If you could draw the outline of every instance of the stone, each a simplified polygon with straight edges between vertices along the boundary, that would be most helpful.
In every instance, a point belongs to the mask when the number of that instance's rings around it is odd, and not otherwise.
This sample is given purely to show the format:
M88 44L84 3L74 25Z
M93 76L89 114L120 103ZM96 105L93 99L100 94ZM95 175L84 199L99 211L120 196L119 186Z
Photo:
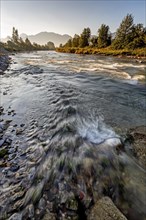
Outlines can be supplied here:
M30 219L31 218L34 216L34 208L33 204L30 204L28 207L29 213L28 215Z
M87 215L87 220L127 220L127 219L114 204L110 198L108 197L104 197L102 198L96 202L94 206L92 207L90 212L88 216Z
M40 210L44 210L46 206L46 202L44 198L41 198L39 202L38 207Z
M129 130L128 132L131 136L131 137L133 140L132 146L132 150L135 156L138 160L141 165L145 168L146 168L146 126L140 126Z
M23 131L21 128L17 128L16 131L16 135L20 135Z
M0 147L4 144L5 140L4 139L0 139Z
M12 167L11 165L10 169L12 172L16 172L19 168L20 166L16 164L12 164Z
M49 210L44 216L42 219L43 220L56 220L56 217L54 213L50 213Z
M22 214L16 213L15 213L7 220L22 220Z

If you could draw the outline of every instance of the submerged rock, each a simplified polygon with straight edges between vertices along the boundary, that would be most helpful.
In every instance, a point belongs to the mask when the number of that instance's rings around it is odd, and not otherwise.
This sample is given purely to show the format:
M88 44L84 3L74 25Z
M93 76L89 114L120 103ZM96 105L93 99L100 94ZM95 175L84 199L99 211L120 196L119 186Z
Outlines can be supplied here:
M7 220L22 220L22 214L16 213L15 213Z
M103 198L97 201L91 210L90 214L88 215L87 220L125 220L127 219L118 209L114 204L110 198L108 197L103 197Z
M140 126L129 130L129 135L130 133L132 140L133 138L133 150L134 154L138 160L141 165L145 168L146 168L146 126Z

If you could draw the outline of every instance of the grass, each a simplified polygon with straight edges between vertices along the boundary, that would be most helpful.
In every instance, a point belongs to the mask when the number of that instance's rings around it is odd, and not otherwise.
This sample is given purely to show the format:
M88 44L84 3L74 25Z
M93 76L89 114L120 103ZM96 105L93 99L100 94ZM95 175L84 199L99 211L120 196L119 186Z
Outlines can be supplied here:
M110 47L104 48L99 49L99 48L86 47L84 48L67 47L65 47L67 48L63 47L61 48L56 48L56 51L59 52L67 53L84 54L97 54L109 56L109 55L116 56L131 56L137 58L146 58L146 48L142 48L131 50L133 49L125 49L115 50Z

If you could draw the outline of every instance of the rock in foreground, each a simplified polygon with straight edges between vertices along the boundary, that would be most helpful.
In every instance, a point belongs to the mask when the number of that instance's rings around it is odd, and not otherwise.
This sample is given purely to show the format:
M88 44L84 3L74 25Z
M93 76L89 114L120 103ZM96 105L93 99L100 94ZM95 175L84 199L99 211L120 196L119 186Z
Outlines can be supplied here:
M103 197L103 198L97 201L91 210L91 211L87 219L88 220L125 220L127 219L118 209L114 204L110 198L108 197Z

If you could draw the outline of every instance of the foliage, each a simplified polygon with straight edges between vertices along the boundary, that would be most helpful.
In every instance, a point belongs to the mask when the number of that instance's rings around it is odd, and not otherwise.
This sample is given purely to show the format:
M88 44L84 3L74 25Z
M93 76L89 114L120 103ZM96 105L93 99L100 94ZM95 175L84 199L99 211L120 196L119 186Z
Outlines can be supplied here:
M126 54L130 54L133 52L130 50L134 50L138 48L145 48L146 46L146 28L144 28L142 24L137 24L136 26L133 22L133 17L131 14L127 14L123 19L119 27L116 32L115 37L111 42L111 36L112 36L109 31L109 26L104 24L102 24L98 30L98 35L96 36L91 37L91 32L90 28L84 28L80 36L76 34L75 34L73 38L68 41L65 45L60 45L60 47L56 50L58 51L71 52L75 51L75 53L82 53L82 52L87 54L90 53L103 53L100 51L104 51L107 54L114 54L112 55L119 54L123 55ZM100 50L103 48L108 49L106 50ZM91 51L90 48L94 48ZM115 51L118 50L117 52Z
M127 15L122 21L119 28L117 30L115 39L113 42L112 47L115 49L122 49L126 48L133 49L144 47L146 46L146 41L145 43L146 35L146 29L142 26L144 25L140 24L134 25L133 22L133 17L131 14L127 14Z
M6 42L8 43L2 43L2 47L7 50L10 51L24 51L41 50L55 50L55 47L53 42L49 42L45 45L40 45L36 43L33 43L33 45L27 37L24 41L20 36L19 38L18 30L13 27L12 32L12 37L11 39Z
M81 48L73 47L67 48L69 47L56 48L56 51L59 52L68 53L85 54L97 54L109 56L109 55L116 56L129 56L129 57L133 56L138 58L141 57L145 57L146 55L146 48L132 49L120 49L116 50L114 49L110 46L111 47L101 48L96 48L88 46L89 47Z
M109 26L107 26L104 24L102 24L100 28L98 30L98 47L101 48L107 47L107 46L111 44L111 37L109 33Z
M70 38L65 45L65 47L72 47L72 40Z
M127 14L126 18L125 16L121 23L118 29L117 30L114 42L113 43L113 48L116 49L122 49L126 47L131 41L133 29L133 16L131 14Z
M98 37L97 36L93 36L90 40L92 46L94 47L98 47Z
M72 46L75 47L79 47L80 36L76 34L75 34L72 40Z
M80 37L79 42L79 46L82 48L88 46L89 46L89 40L91 35L91 31L90 28L84 28L84 29Z

